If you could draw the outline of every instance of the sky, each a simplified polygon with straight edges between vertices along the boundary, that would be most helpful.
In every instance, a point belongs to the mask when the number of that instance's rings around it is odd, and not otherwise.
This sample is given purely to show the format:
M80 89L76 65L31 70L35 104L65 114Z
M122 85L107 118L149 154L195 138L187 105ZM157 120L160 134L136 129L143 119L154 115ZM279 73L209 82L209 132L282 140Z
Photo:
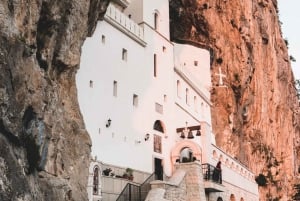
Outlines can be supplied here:
M296 62L291 62L292 68L296 79L300 79L300 25L299 21L300 17L300 1L298 0L278 0L279 18L282 23L282 27L283 37L288 40L289 45L288 47L289 55L292 55L296 60Z

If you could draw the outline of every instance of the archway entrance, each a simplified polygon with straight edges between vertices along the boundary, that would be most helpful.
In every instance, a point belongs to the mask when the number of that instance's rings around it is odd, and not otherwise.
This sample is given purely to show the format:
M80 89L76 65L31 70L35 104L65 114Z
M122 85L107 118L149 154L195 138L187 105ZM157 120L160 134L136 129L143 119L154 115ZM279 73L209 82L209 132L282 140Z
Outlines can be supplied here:
M171 157L172 165L173 165L177 162L175 161L181 162L184 160L191 160L185 162L190 162L196 160L202 162L202 150L200 146L192 141L188 140L183 140L175 145L171 152ZM184 159L185 156L188 159Z
M180 161L181 163L190 162L194 161L194 159L193 152L190 148L186 147L182 149L180 153Z

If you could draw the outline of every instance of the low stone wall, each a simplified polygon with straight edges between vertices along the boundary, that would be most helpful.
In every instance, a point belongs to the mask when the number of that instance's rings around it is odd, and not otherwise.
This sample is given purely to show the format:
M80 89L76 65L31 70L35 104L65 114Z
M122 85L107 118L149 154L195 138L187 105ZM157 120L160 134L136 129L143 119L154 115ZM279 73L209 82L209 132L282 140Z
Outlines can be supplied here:
M200 163L196 161L195 162L187 163L181 163L175 164L175 168L178 169L186 171L185 181L186 183L186 199L184 200L193 201L206 200L205 195L203 178L202 169L201 163Z
M141 184L152 174L149 173L136 170L133 170L133 175L134 177L133 182ZM112 170L110 174L113 173L114 175L118 175L121 176L125 173L126 169L126 167L112 166L114 165L106 164L102 163L101 168L102 166L102 170L109 168Z

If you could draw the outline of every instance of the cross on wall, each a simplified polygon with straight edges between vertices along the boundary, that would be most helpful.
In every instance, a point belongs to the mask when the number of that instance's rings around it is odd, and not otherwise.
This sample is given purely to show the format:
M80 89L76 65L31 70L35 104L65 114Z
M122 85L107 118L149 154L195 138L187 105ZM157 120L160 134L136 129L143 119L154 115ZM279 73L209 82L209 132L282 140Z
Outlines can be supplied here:
M223 80L223 78L226 78L226 75L222 73L221 67L219 67L219 73L214 74L218 76L219 76L219 86L223 86L224 85Z

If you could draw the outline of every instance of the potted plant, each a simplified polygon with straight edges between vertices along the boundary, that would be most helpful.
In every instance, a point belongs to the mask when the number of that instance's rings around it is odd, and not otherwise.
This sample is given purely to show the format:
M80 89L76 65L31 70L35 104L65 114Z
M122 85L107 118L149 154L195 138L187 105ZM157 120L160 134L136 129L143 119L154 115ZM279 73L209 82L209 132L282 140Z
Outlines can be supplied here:
M123 175L123 178L127 179L132 181L134 177L133 176L133 170L130 168L126 168L126 170Z
M103 170L103 175L108 176L109 176L110 172L112 171L111 168L105 168L107 169Z

